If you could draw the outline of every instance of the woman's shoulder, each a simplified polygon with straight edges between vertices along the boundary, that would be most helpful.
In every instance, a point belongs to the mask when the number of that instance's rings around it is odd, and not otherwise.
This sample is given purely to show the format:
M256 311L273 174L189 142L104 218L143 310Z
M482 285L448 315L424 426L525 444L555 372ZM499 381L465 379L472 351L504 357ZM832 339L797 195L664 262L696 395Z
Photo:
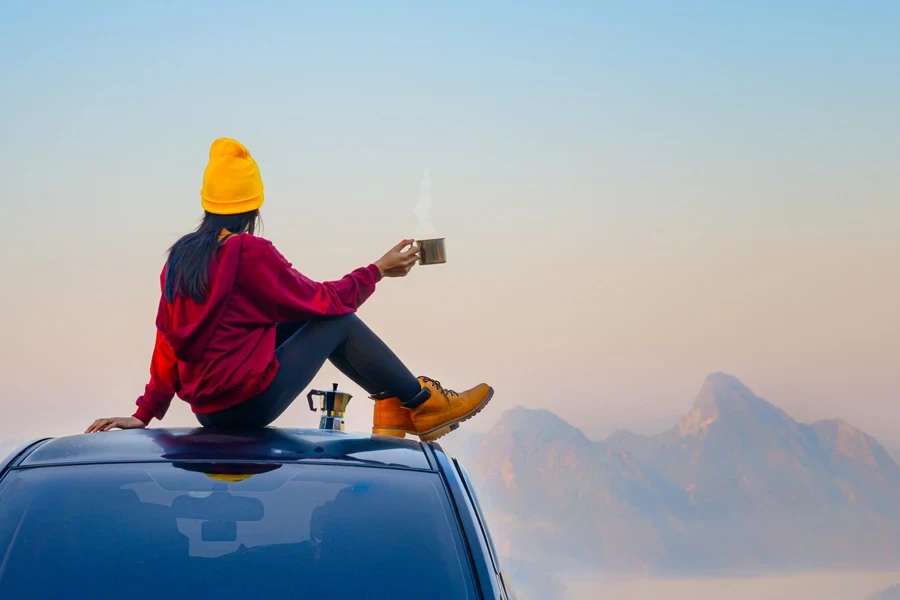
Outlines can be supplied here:
M249 233L243 233L233 237L240 238L241 254L247 254L257 259L274 259L279 260L283 257L272 242L264 238L259 237Z
M262 238L250 233L243 233L232 236L239 240L243 250L252 250L264 248L274 248L274 245L269 240Z

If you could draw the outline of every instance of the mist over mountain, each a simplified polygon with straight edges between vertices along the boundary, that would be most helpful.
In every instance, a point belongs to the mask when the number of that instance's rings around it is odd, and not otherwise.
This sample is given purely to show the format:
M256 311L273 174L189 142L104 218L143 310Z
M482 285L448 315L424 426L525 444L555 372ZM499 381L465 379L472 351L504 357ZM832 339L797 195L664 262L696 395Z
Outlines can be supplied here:
M549 567L653 573L715 573L839 567L895 567L900 564L900 467L877 440L840 419L803 424L754 393L733 376L718 373L706 378L691 408L673 427L656 435L641 435L619 430L599 443L549 411L517 408L505 413L487 434L454 435L445 445L467 464L482 496L502 554L526 561L539 561Z
M5 440L0 440L0 461L8 456L7 455L25 443L23 440L17 439L7 439Z
M627 431L635 434L646 435L651 435L668 429L681 418L682 413L674 414L666 413L659 416L655 416L651 418L642 418L630 420L625 424L618 426L600 426L594 425L581 430L591 439L597 441L603 441L618 431Z

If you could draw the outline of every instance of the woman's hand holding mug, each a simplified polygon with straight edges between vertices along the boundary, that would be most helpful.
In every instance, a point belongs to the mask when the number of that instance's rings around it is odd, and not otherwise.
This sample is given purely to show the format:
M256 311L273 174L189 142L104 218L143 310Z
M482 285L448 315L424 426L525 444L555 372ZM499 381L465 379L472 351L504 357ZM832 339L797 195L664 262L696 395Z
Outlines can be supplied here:
M403 277L408 274L417 261L419 256L417 247L413 244L414 240L410 239L404 239L391 249L381 258L375 263L383 277ZM403 251L407 246L410 246L409 250Z

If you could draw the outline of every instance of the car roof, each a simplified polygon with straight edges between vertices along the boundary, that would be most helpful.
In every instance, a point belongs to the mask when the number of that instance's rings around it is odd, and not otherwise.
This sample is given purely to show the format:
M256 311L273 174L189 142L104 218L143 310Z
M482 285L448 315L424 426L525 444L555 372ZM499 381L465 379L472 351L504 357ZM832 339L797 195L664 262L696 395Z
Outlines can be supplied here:
M15 464L15 468L41 467L63 465L151 462L202 462L247 463L273 462L282 463L324 462L416 470L432 470L436 468L424 445L412 440L328 430L268 428L244 430L220 430L200 428L152 428L76 435L50 439L37 444Z

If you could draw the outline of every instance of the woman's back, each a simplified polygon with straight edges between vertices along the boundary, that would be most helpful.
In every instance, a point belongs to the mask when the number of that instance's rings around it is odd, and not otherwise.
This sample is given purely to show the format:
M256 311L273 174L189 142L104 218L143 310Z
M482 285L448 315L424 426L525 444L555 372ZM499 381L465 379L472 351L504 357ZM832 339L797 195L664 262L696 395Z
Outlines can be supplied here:
M375 265L357 269L338 281L318 283L299 273L270 242L254 235L246 233L232 236L218 247L209 264L205 297L198 301L187 294L175 293L169 303L166 292L167 264L160 275L161 293L156 323L159 334L153 368L163 381L198 414L218 411L235 405L261 392L270 384L279 367L275 354L275 325L280 322L298 322L320 316L337 316L353 312L372 294L381 275Z
M266 311L268 282L258 280L268 271L259 264L264 253L259 247L260 241L254 235L244 234L231 237L218 248L209 268L208 295L204 302L199 303L189 296L175 295L171 304L162 295L156 325L177 359L178 395L202 413L209 403L218 410L240 401L236 399L265 388L274 376L277 365L274 358L275 322ZM161 280L165 281L165 268Z

